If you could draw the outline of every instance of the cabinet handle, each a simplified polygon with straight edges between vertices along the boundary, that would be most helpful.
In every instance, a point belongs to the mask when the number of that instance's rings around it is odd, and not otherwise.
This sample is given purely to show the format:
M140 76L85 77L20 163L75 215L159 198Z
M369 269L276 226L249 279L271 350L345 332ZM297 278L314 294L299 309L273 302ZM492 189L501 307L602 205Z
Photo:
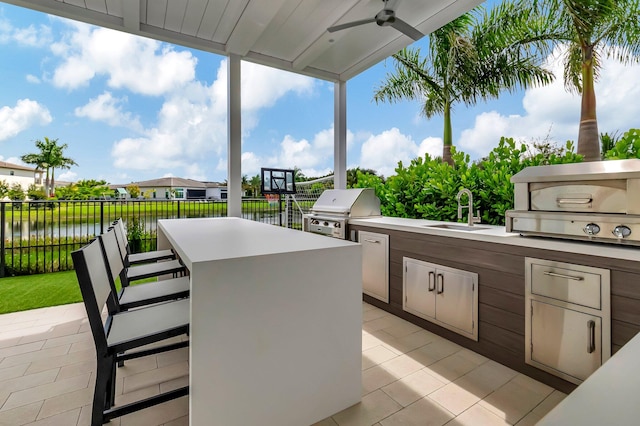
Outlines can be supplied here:
M437 288L437 294L442 294L444 291L444 279L443 274L437 274L436 279L436 284L438 284L439 282L440 286L438 290Z
M588 338L587 351L589 353L594 353L596 344L595 339L595 321L591 320L590 319L587 323Z
M435 287L435 274L433 271L429 271L428 274L428 291L430 292L434 291Z
M561 274L549 271L544 271L543 273L548 276L564 278L572 280L580 281L584 280L584 277L579 276L575 276L563 274Z
M380 242L379 240L365 239L364 241L366 242L375 243L379 244Z

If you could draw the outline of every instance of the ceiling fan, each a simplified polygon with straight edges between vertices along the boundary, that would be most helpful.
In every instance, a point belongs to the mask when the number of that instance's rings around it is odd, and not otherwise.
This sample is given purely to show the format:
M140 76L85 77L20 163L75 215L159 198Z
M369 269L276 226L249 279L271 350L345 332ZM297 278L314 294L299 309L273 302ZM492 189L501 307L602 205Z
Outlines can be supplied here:
M374 22L379 26L390 26L403 33L414 40L418 40L425 35L404 21L396 17L396 14L392 7L388 5L389 0L382 0L384 4L383 9L376 14L373 18L370 18L333 26L326 29L330 32L334 32L349 28Z

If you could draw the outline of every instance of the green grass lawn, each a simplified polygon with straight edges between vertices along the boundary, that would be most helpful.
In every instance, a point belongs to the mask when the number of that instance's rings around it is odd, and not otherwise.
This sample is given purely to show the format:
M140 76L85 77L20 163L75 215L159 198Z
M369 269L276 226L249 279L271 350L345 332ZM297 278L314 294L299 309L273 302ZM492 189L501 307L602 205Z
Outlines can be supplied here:
M70 271L0 278L0 314L72 303L81 302L82 298L75 272ZM156 278L155 277L137 281L131 285L153 282ZM117 290L121 289L118 279L116 285Z
M70 271L23 276L0 278L0 314L78 302L82 302L82 298L74 270Z

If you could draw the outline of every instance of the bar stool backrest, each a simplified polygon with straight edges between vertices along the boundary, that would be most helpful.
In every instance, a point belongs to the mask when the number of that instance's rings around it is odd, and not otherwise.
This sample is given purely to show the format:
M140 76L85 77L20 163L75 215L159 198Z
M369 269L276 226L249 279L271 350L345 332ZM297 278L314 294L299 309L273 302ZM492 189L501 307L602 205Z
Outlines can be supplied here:
M107 319L103 317L102 313L106 304L110 312L115 306L114 297L110 283L107 268L105 263L101 246L98 238L94 240L80 249L72 252L72 256L73 262L88 318L96 346L98 350L102 349L106 351L107 345L106 337L110 323L107 323Z
M115 233L121 255L124 260L130 252L126 230L124 226L123 220L120 218L113 223L113 229Z
M124 262L119 248L116 236L115 227L100 236L101 241L104 249L104 255L110 270L110 276L115 286L116 277L121 277L121 273L125 268Z

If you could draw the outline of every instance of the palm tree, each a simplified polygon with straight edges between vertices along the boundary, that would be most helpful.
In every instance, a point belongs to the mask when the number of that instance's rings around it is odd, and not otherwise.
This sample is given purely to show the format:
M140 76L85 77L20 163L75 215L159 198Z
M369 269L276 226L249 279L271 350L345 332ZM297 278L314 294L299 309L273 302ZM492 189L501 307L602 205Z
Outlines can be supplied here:
M555 76L541 66L543 54L549 50L549 46L537 38L544 22L530 22L530 14L510 2L506 2L487 12L483 7L479 7L436 30L428 36L428 49L424 59L419 48L402 50L393 56L395 64L395 74L388 74L382 86L376 89L373 97L376 102L384 101L395 102L404 99L419 100L422 104L422 113L427 119L441 113L444 117L443 146L443 161L452 164L451 152L452 134L451 114L455 103L462 103L470 107L481 100L497 98L503 90L514 91L518 88L526 88L551 82Z
M45 188L47 196L52 196L55 191L55 179L54 174L56 168L63 169L68 169L72 166L78 164L72 159L64 156L64 150L68 148L67 144L58 145L58 139L50 139L44 136L44 141L36 140L35 145L40 151L37 153L26 154L20 157L24 163L36 165L36 168L46 171ZM51 170L51 176L49 173Z
M259 174L252 177L249 182L252 190L252 196L255 197L259 196L259 194L261 183L261 179Z
M579 131L578 136L577 153L583 155L586 161L601 160L599 136L596 113L596 98L594 84L598 77L602 57L614 58L624 64L640 61L640 5L638 0L523 0L523 8L533 4L536 14L553 18L548 34L549 40L567 45L567 49L564 59L564 77L565 89L582 94Z

